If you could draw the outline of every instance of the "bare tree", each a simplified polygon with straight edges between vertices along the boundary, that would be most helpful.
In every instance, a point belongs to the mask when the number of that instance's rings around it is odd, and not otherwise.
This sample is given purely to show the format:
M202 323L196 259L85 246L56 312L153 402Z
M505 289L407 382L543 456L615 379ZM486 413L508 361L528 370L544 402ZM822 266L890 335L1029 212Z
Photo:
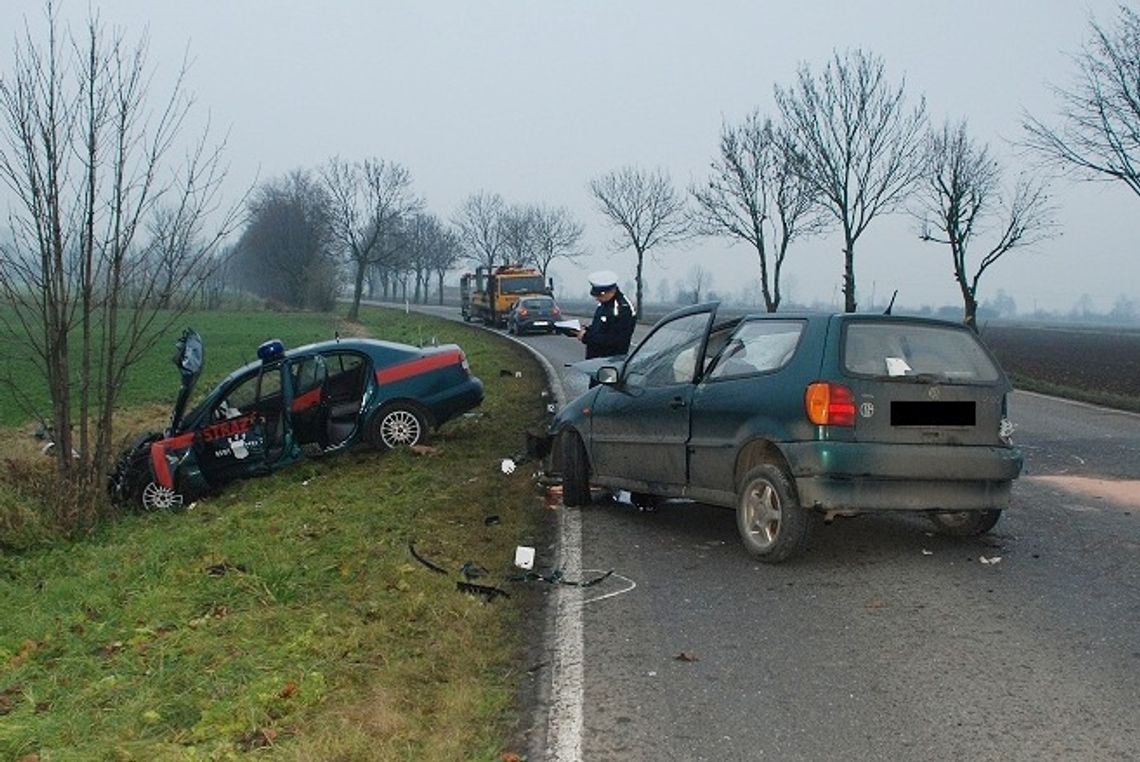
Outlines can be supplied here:
M338 265L330 228L330 197L322 182L306 170L295 170L279 180L267 182L254 192L249 205L248 222L236 246L234 271L239 283L247 290L273 302L300 308L331 310L335 305Z
M920 188L922 240L948 245L953 263L953 273L963 299L965 323L976 331L977 291L983 273L1011 250L1032 245L1048 237L1053 230L1052 211L1044 183L1030 178L1021 177L1007 197L1003 197L1001 166L990 154L987 146L976 144L968 135L966 123L962 121L953 128L948 122L938 131L932 131L928 137L928 171ZM992 220L996 235L976 264L971 265L968 256L971 244L988 229Z
M500 218L500 232L503 256L508 264L525 264L533 261L536 248L536 210L533 206L513 205L504 210Z
M1073 59L1077 69L1074 84L1069 88L1053 87L1061 102L1059 115L1060 126L1052 127L1031 116L1026 117L1023 125L1028 135L1026 142L1049 162L1093 179L1123 181L1135 194L1140 195L1140 14L1121 4L1115 27L1105 27L1091 20L1092 38Z
M467 251L467 257L477 264L489 267L494 267L502 253L504 246L502 219L505 212L505 203L500 195L481 191L469 197L460 207L453 220Z
M657 247L676 243L690 236L690 228L686 217L684 198L677 195L668 174L659 169L651 173L632 167L626 167L593 179L590 183L590 189L600 210L619 231L614 242L618 248L633 247L637 258L636 271L636 300L639 310L642 300L643 263L646 253Z
M406 216L418 212L423 202L412 193L410 173L401 164L374 158L352 163L334 157L321 172L331 200L330 227L332 237L353 269L354 281L352 302L346 319L354 321L358 319L366 271L391 256L402 241L401 237L390 235Z
M28 24L15 44L13 71L0 80L0 176L14 199L8 215L13 238L0 246L0 293L9 306L2 326L24 345L47 382L55 431L57 469L74 500L56 502L71 513L57 518L75 527L95 518L95 507L104 505L103 488L113 446L112 416L128 371L186 312L220 258L211 256L235 222L236 210L218 209L219 187L225 174L220 162L221 146L210 146L207 130L186 147L180 136L193 102L184 89L185 61L170 92L152 101L146 39L133 46L118 31L108 36L94 14L78 36L65 31L51 2L46 5L46 38L38 44ZM155 262L162 262L163 278L151 280ZM204 230L207 219L215 221L214 233Z
M895 211L922 173L922 149L926 119L924 98L912 109L907 109L904 96L905 80L895 89L886 81L882 59L859 50L842 54L836 53L818 80L806 65L800 67L797 83L789 89L775 87L775 98L787 129L791 147L802 159L802 175L812 192L843 230L845 311L856 311L855 244L875 217Z
M693 305L701 302L702 296L706 290L711 284L711 273L702 265L699 264L691 266L688 273L688 278Z
M577 246L583 232L583 226L575 221L564 207L552 208L538 207L534 210L534 226L535 248L533 254L533 263L541 272L545 281L551 265L555 259L564 258L573 262L578 255Z
M431 265L437 281L438 304L442 305L444 301L444 278L460 261L462 254L462 243L457 232L440 224L439 235L430 259Z
M781 141L769 119L762 119L758 111L753 111L739 127L725 124L722 129L719 157L711 163L711 175L705 185L689 189L697 202L695 228L705 235L720 235L748 243L757 253L760 270L760 283L766 311L776 312L781 301L781 272L790 244L800 236L819 232L825 224L818 211L813 187L804 181L802 168L798 166L798 155L785 140Z

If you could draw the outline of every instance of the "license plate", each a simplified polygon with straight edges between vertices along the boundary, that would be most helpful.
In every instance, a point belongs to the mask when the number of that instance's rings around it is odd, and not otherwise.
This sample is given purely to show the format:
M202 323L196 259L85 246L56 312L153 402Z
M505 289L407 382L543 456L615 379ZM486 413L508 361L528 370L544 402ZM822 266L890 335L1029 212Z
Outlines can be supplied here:
M535 321L532 325L539 326L548 326L550 325L549 321Z

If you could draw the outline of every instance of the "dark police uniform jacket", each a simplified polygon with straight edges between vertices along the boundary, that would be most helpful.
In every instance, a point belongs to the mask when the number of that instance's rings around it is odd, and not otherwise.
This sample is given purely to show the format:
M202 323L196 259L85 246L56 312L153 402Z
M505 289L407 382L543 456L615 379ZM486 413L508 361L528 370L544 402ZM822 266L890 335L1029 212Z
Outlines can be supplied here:
M613 299L603 303L599 303L591 323L580 340L586 345L586 359L628 354L630 344L636 321L632 307L626 297L618 290Z

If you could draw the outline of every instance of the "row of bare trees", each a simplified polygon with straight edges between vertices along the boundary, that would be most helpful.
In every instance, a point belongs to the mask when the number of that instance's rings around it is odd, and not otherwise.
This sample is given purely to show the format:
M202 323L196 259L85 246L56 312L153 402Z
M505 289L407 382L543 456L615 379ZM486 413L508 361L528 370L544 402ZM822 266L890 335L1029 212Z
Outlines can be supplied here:
M531 204L508 205L499 194L480 191L468 197L453 216L453 223L464 246L465 258L477 265L489 267L507 263L534 266L546 277L552 263L559 257L574 262L580 253L578 245L584 229L565 208Z
M930 128L923 99L910 106L903 83L890 84L882 60L861 50L835 54L818 76L802 65L793 87L775 87L778 121L754 111L740 123L723 125L718 152L705 183L691 187L692 209L663 173L626 168L596 179L589 185L598 205L636 255L636 282L640 302L644 255L651 249L697 235L721 236L748 245L757 255L761 291L767 311L777 311L781 302L781 274L791 247L797 239L837 229L842 236L842 276L845 311L856 311L856 244L877 217L904 209L918 217L921 239L946 245L963 300L965 321L973 326L978 303L977 292L982 274L1009 251L1036 243L1052 231L1052 211L1043 181L1024 176L1007 188L1001 167L988 148L970 137L966 121ZM973 258L971 244L983 239L981 255Z

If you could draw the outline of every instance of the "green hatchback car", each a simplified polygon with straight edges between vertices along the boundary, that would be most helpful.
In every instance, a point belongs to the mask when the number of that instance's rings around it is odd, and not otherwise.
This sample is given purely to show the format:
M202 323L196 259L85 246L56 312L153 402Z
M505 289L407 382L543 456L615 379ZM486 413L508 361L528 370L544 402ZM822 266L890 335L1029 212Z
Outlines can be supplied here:
M1012 386L984 344L964 325L940 320L876 314L759 314L718 322L716 303L683 308L663 318L628 357L601 364L592 375L600 383L559 411L551 426L553 467L562 474L564 502L571 507L591 501L590 485L631 492L641 505L666 498L685 498L734 509L744 548L761 561L780 562L805 549L814 515L829 517L887 510L923 511L946 533L965 537L990 531L1009 503L1012 483L1022 468L1022 456L1012 443L1006 400Z
M187 413L187 403L205 361L201 336L188 329L178 342L174 361L181 375L181 386L167 430L143 434L122 452L108 481L112 503L150 510L179 507L184 501L213 492L234 479L271 473L301 460L361 446L389 448L421 444L432 430L482 403L483 383L472 375L464 352L456 344L422 347L371 339L336 339L287 350L279 340L267 341L257 349L258 359L230 374Z

